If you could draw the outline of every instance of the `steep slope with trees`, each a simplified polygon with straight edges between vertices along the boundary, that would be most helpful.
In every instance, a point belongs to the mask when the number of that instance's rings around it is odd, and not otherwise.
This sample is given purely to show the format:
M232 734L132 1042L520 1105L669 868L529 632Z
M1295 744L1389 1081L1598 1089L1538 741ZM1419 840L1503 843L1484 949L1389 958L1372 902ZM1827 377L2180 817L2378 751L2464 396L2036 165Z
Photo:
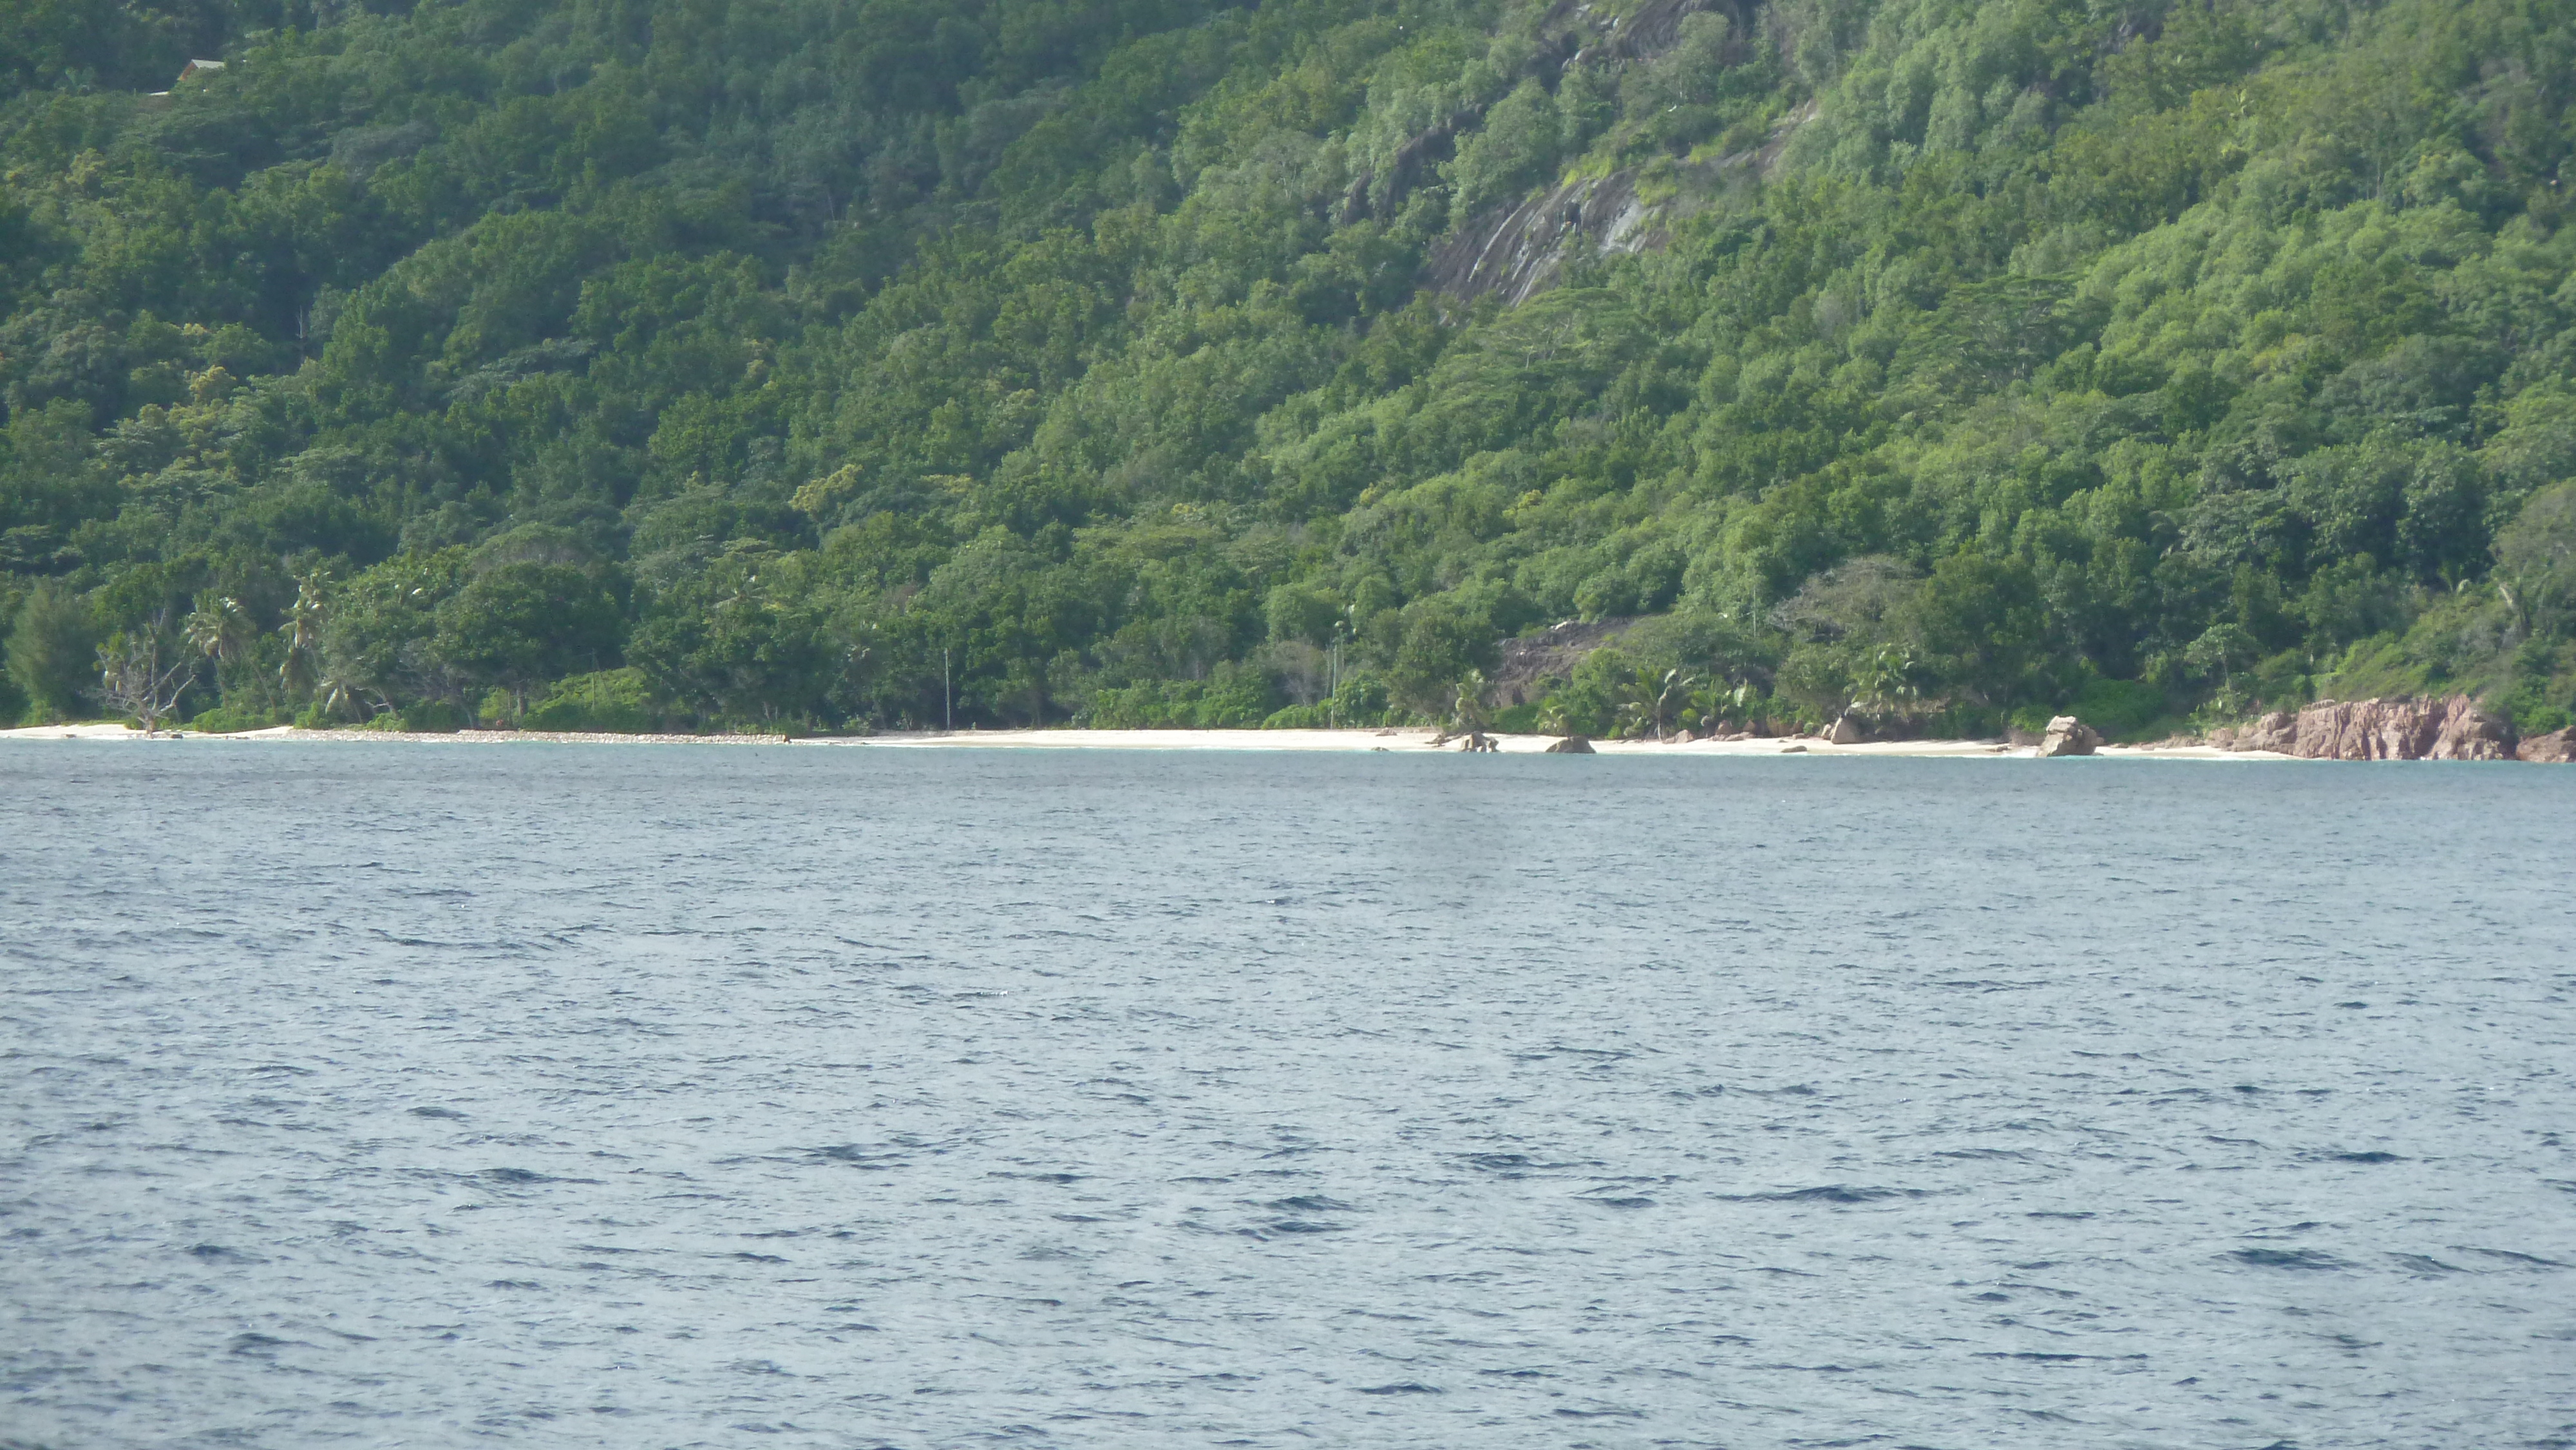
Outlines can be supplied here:
M2576 693L2576 239L2567 228L2576 14L2544 1L1603 0L1589 6L1521 0L429 0L413 5L134 0L102 24L87 5L19 6L0 41L0 618L11 625L0 713L52 718L102 709L100 664L150 645L200 662L178 709L220 727L296 719L841 728L935 722L951 680L961 721L1244 724L1445 712L1509 637L1570 618L1644 620L1525 709L1595 732L1671 707L1679 668L1694 712L1973 731L2078 702L2116 730L2314 697L2436 687L2485 695L2531 732L2565 725ZM191 57L225 61L154 97Z

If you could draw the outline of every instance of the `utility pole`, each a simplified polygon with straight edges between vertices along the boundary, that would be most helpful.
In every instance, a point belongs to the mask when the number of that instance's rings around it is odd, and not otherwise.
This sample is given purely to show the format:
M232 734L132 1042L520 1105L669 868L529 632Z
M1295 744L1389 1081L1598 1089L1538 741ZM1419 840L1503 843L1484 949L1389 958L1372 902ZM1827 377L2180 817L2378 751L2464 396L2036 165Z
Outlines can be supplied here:
M950 681L950 650L943 647L943 707L944 729L949 733L953 733L953 698Z

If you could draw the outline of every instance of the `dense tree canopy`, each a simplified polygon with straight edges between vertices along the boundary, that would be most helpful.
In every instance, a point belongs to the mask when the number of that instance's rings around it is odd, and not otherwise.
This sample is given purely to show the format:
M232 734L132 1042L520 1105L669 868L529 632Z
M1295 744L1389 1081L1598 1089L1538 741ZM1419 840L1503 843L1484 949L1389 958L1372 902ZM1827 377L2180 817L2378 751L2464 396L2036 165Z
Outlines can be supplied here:
M0 715L94 712L102 641L160 630L204 657L184 711L228 727L292 718L862 727L960 721L1247 724L1445 712L1506 638L1565 619L1646 619L1533 708L1594 731L1674 710L1974 729L2077 702L2130 728L2330 693L2461 687L2550 729L2576 704L2576 235L2569 222L2576 12L2542 0L1596 0L422 0L176 0L105 7L33 2L0 19Z

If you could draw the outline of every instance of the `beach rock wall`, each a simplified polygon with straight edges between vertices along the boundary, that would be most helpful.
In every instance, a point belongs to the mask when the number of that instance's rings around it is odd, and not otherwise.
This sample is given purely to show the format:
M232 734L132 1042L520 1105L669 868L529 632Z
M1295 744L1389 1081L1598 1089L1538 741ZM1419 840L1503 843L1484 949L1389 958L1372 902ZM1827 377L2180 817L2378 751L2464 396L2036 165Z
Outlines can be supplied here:
M2211 742L2239 751L2268 751L2310 759L2361 760L2514 760L2518 755L2510 722L2480 708L2464 694L2445 698L2423 697L2318 702L2295 712L2271 712L2239 730L2216 732Z

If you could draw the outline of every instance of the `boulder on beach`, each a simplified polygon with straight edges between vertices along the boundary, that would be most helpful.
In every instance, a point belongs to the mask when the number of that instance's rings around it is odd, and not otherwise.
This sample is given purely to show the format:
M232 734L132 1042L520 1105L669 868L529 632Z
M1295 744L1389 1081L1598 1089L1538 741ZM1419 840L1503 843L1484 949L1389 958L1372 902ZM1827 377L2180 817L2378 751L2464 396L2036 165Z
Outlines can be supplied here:
M2036 747L2036 754L2042 758L2092 755L2103 742L2099 734L2073 715L2053 717Z
M1845 714L1836 719L1824 736L1826 744L1845 745L1860 743L1863 738L1863 732L1849 715Z
M1547 747L1545 753L1585 754L1597 754L1587 738L1579 735L1570 735L1555 741Z

